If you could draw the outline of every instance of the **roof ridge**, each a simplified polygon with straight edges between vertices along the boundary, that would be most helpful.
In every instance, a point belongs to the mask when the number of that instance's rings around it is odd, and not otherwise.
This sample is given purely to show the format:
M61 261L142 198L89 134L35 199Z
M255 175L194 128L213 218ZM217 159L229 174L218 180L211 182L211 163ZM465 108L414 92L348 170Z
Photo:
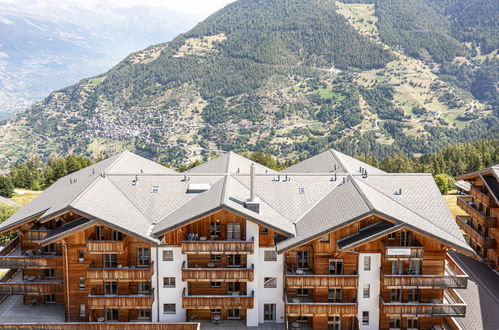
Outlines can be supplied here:
M337 182L327 193L326 192L322 198L321 198L315 203L307 210L295 221L293 223L296 225L301 220L310 212L322 201L332 193L339 185L339 181L337 181Z
M355 181L353 176L349 174L347 175L352 178L351 179L353 185L357 191L361 196L363 200L371 211L376 209L374 207L362 190Z
M232 153L232 151L230 151L226 153L227 160L226 163L225 173L229 173L230 171L230 165Z
M110 171L118 162L125 154L129 152L128 150L123 150L125 151L120 152L117 156L115 160L108 166L104 169L104 174L106 171Z
M294 222L290 221L287 217L280 212L280 211L273 207L272 208L272 204L268 202L263 198L261 196L257 195L260 200L264 202L264 203L268 205L277 213L285 219L291 223L294 224ZM244 187L249 190L251 189L245 184L239 180L235 177L233 176L234 179L238 182Z
M460 240L460 238L455 236L446 230L425 217L421 215L405 205L398 201L392 197L384 193L366 182L360 181L365 184L387 198L388 198L404 208L417 216L433 225L453 237L459 240ZM373 209L377 211L374 207Z
M223 179L224 180L223 183L222 191L220 200L220 204L223 205L225 204L226 197L228 190L227 188L230 175L229 171L228 173L227 171Z
M333 157L338 163L344 172L345 173L349 173L347 169L336 154L337 151L335 149L331 148L329 150Z

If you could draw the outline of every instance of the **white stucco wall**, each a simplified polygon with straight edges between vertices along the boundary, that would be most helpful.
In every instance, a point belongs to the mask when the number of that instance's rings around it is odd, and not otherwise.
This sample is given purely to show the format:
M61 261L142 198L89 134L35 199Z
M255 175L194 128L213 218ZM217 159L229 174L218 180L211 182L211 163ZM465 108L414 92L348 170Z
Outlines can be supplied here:
M162 246L162 247L152 249L152 255L155 267L152 286L155 290L155 298L152 312L154 321L167 322L181 322L185 321L186 313L182 306L182 296L183 290L187 285L187 283L182 281L182 272L181 272L183 261L187 262L187 255L181 254L181 247L170 247ZM176 305L176 314L163 314L163 304L169 304L174 302ZM163 277L175 277L175 288L163 288ZM173 250L173 261L163 261L163 250ZM158 250L158 256L159 260L156 260L156 249ZM159 300L159 314L158 311L158 298Z
M247 262L248 266L255 265L254 274L254 281L247 284L247 292L249 295L253 291L255 296L254 299L254 309L247 309L247 318L246 322L247 326L258 326L259 320L259 296L260 298L259 289L259 273L260 269L259 264L259 255L258 251L259 239L259 226L249 221L246 221L246 239L250 240L254 237L254 249L253 253L247 256Z
M358 261L359 284L358 287L358 317L360 325L360 330L374 330L379 329L379 306L380 284L380 278L381 256L379 253L360 253ZM362 325L362 311L369 311L369 325ZM371 256L371 266L369 271L364 270L364 256ZM363 298L363 292L364 284L370 284L370 298Z
M283 268L284 256L281 254L277 254L277 261L264 261L264 251L272 250L275 251L275 248L261 248L259 251L259 257L260 261L259 268L260 268L259 275L259 306L258 304L259 312L259 322L264 324L264 304L276 304L276 323L284 323L284 304L283 299L284 281ZM264 288L264 277L277 277L277 288Z

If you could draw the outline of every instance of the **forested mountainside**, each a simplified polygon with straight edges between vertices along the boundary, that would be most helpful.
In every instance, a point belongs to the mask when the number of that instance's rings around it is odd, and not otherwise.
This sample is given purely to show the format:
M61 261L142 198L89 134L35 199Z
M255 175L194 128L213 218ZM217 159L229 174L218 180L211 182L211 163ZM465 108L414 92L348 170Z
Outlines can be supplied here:
M153 46L129 56L118 65L102 75L83 80L78 84L52 93L44 100L0 126L0 163L4 165L35 152L43 157L70 152L96 155L126 148L161 162L178 163L220 150L263 151L281 158L299 157L306 158L329 147L335 147L349 154L365 153L379 157L395 152L414 154L433 152L451 143L499 137L498 67L498 13L492 0L386 0L337 2L321 0L239 0L214 14L187 33L180 35L171 42Z

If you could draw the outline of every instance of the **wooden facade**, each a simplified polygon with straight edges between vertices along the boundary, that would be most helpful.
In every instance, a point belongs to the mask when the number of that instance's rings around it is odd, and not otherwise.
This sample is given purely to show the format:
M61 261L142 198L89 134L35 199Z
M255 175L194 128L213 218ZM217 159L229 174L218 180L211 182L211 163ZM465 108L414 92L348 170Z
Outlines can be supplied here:
M381 260L380 279L380 328L389 328L388 323L391 316L422 318L419 324L432 325L442 325L444 317L463 317L466 312L466 305L453 289L458 288L466 288L468 277L446 252L447 248L444 244L415 231L403 229L380 238L375 238L347 251L340 250L337 241L359 233L361 229L386 219L376 216L370 216L345 226L285 252L286 288L286 298L285 303L287 322L306 321L315 329L321 329L333 320L341 322L342 326L348 322L347 329L354 328L359 320L351 321L351 316L356 318L360 313L356 300L358 292L358 272L359 266L358 253L379 253ZM392 301L392 290L400 290L400 301ZM409 290L417 290L418 296L410 295Z
M499 270L499 203L498 179L490 168L482 171L462 175L458 177L458 180L467 180L471 185L469 195L457 197L457 205L467 214L455 216L457 223L464 233L470 246L476 251L481 260L497 270Z

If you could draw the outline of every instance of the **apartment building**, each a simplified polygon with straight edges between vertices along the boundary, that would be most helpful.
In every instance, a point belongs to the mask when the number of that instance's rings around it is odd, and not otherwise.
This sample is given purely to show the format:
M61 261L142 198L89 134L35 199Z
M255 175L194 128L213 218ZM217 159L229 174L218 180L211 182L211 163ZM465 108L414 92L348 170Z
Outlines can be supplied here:
M36 199L0 225L0 234L16 232L20 235L0 252L0 268L12 269L0 281L0 295L22 295L24 303L56 303L64 306L66 322L120 321L184 322L189 321L230 322L237 327L254 326L267 322L281 324L287 328L342 329L458 329L455 319L466 315L466 304L456 291L467 287L467 276L449 253L450 249L473 255L429 174L389 174L334 150L329 150L278 173L231 152L181 174L129 152L124 152L59 180Z
M457 204L467 215L456 215L456 221L465 234L466 239L471 247L475 250L477 254L482 260L493 268L499 271L499 168L499 164L483 170L460 175L457 179L468 183L470 187L467 192L467 195L457 197Z

